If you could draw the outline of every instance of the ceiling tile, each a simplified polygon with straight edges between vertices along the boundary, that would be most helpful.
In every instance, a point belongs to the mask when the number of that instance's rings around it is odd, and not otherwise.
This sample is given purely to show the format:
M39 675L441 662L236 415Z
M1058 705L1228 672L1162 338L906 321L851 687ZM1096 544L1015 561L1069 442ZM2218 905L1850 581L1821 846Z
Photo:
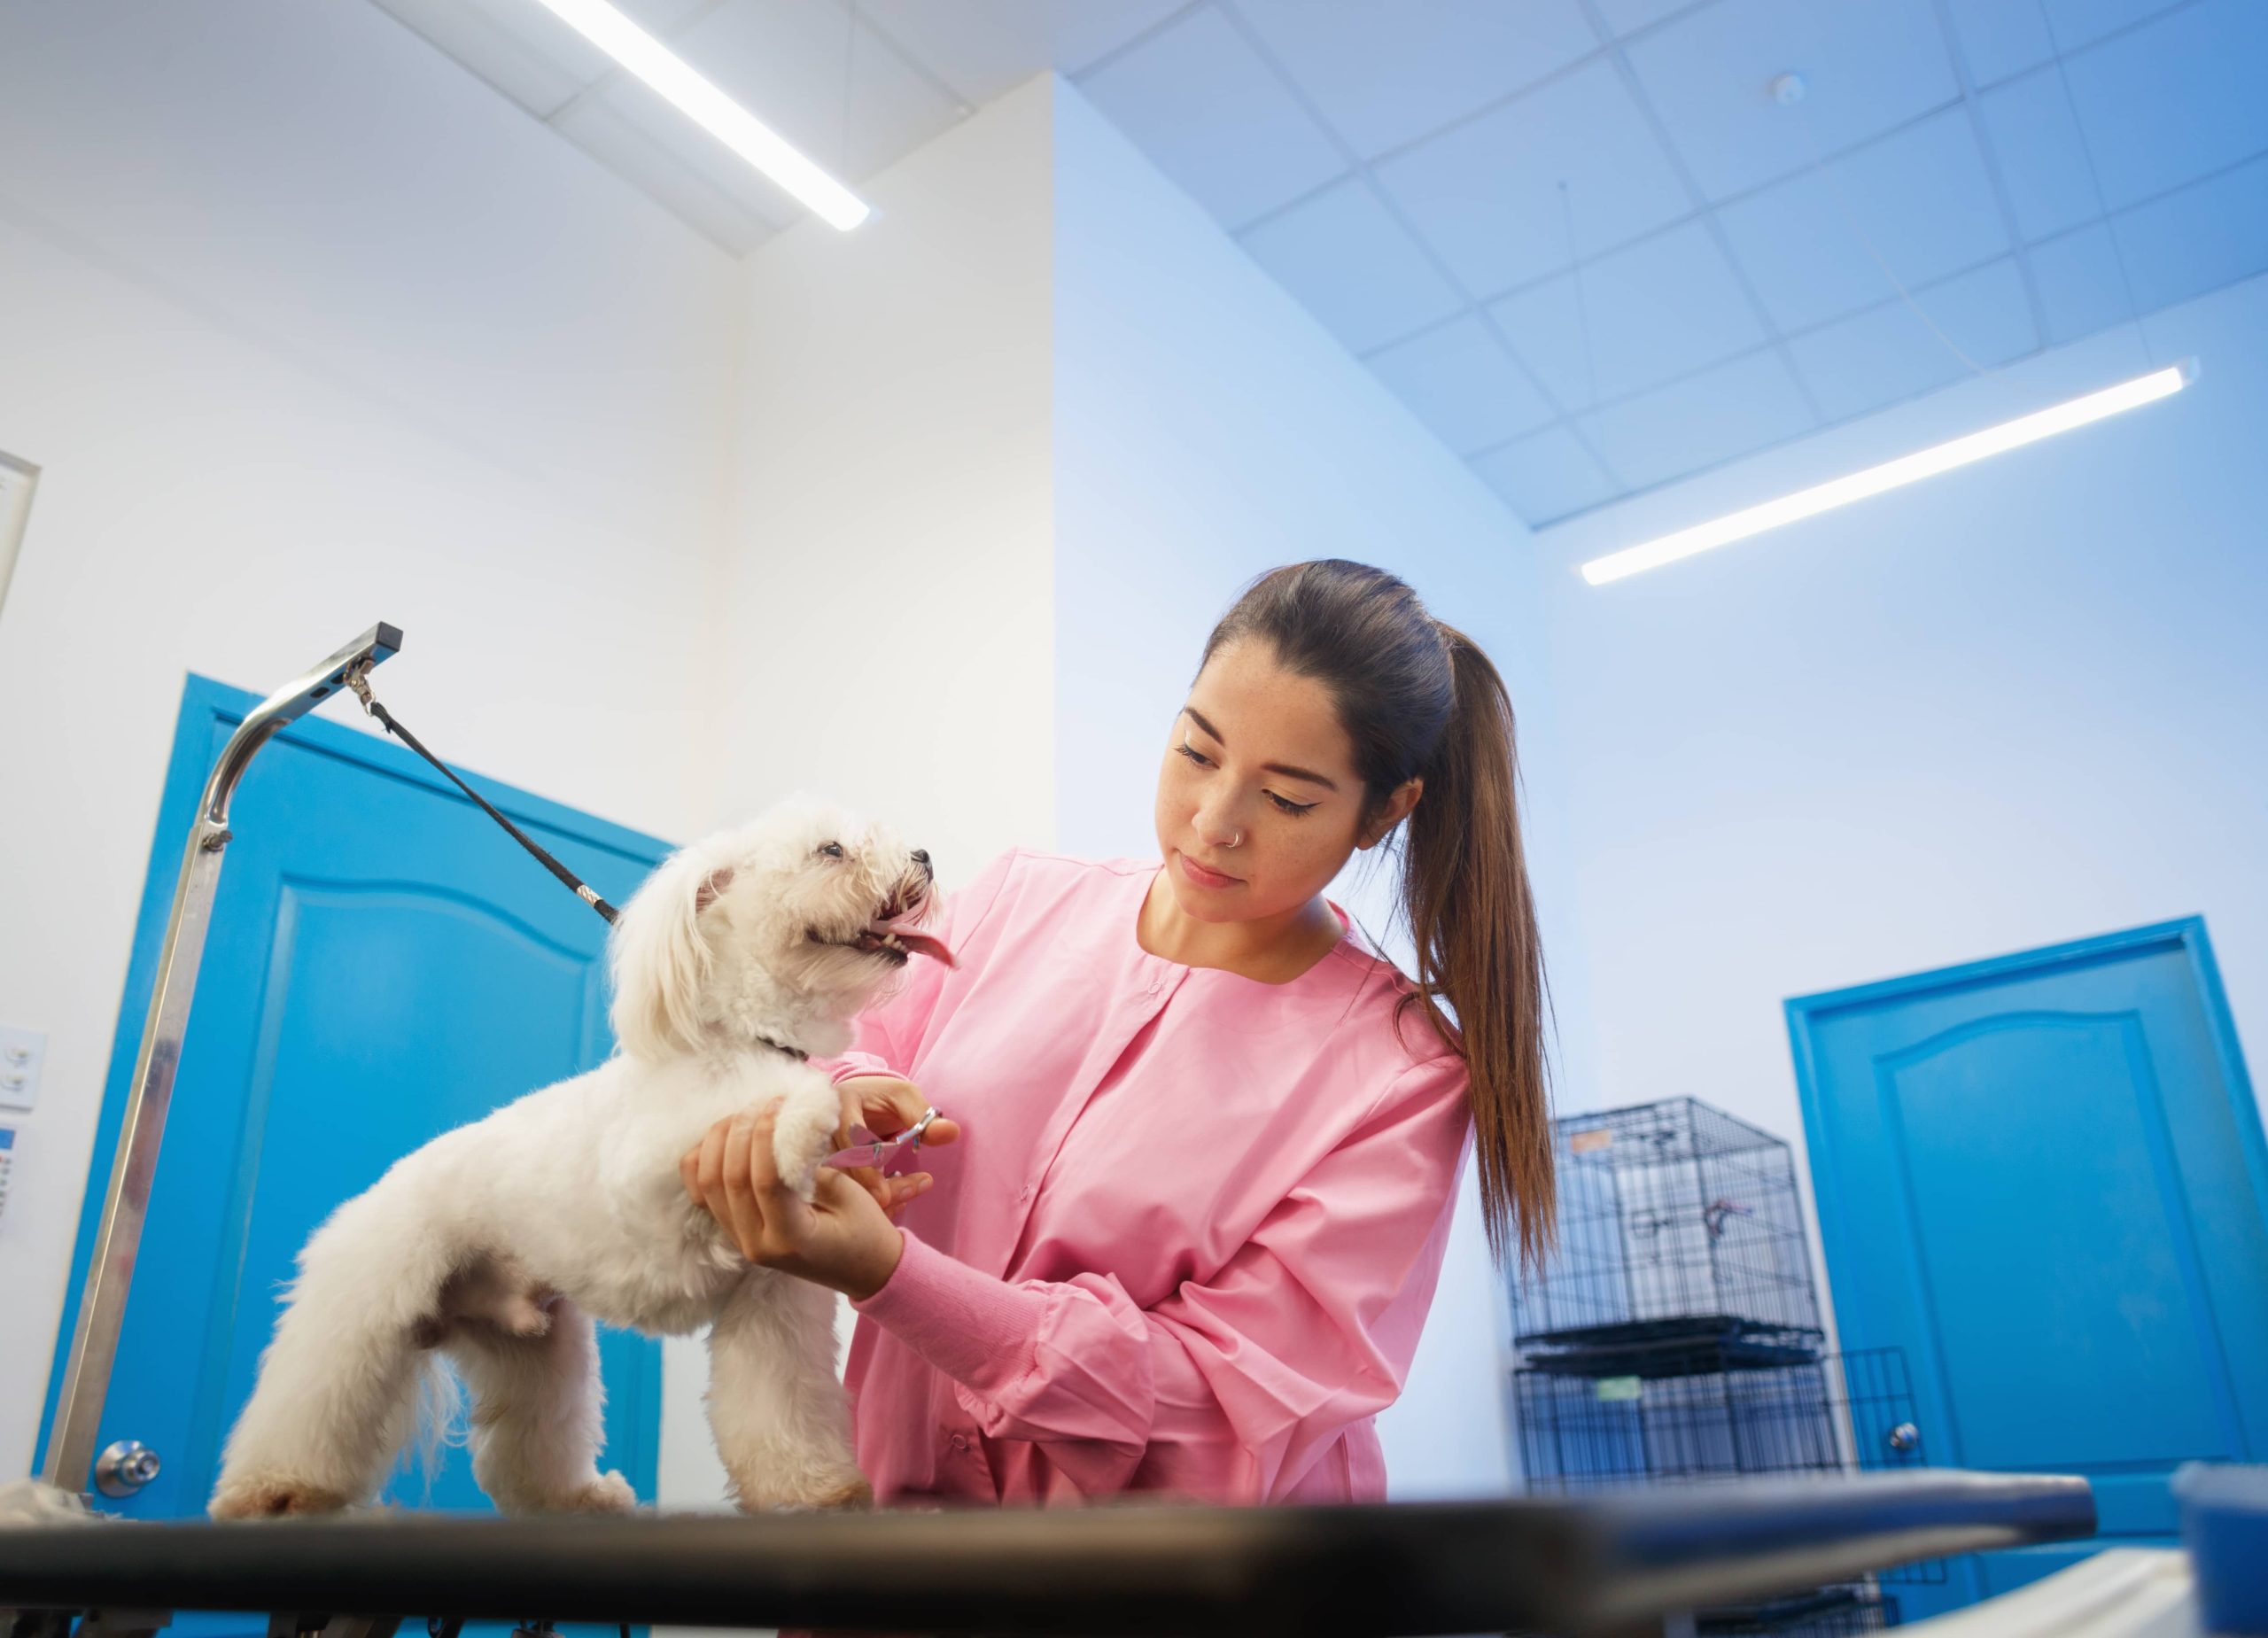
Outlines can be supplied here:
M2066 59L2065 71L2109 209L2115 211L2237 162L2268 147L2268 6L2258 0L2202 0Z
M2040 240L2100 217L2102 212L2087 162L2085 148L2059 71L2051 66L1980 94L1977 105L2009 198L2018 232L2026 242Z
M2009 249L2003 220L1968 115L1958 108L1909 127L1841 159L1802 174L1721 207L1719 217L1737 262L1749 276L1775 323L1783 330L1804 329L1866 307L1895 291L1893 278L1911 287L1979 264Z
M747 189L728 190L685 157L683 141L658 138L652 128L667 119L682 118L657 99L648 119L634 118L610 98L586 97L553 120L553 127L610 168L721 246L735 253L745 253L778 230L746 198ZM791 220L794 202L774 194L782 220ZM748 167L726 153L724 159L745 172ZM750 174L758 186L769 186Z
M1798 374L1828 420L1839 421L1907 399L1974 372L1953 348L1984 369L2035 352L2039 344L2021 276L2013 260L2005 259L1914 293L1920 313L1899 299L1790 339L1787 344Z
M1067 76L1076 74L1185 7L1189 0L983 0L983 4L945 4L937 0L859 0L860 13L971 104L986 104L1050 66Z
M2048 344L2059 345L2089 335L2126 320L2131 315L2109 226L2097 222L2031 247L2026 254L2039 297Z
M1487 453L1472 461L1475 470L1533 527L1539 527L1613 499L1618 488L1598 462L1565 425L1557 425L1534 436Z
M532 0L373 0L378 5L526 110L544 118L565 104L581 88L606 74L612 61Z
M2183 0L2031 0L2035 10L2044 11L2050 22L2054 41L2063 52L2070 51L2181 4Z
M1191 4L1192 0L1045 0L1049 19L1052 66L1065 75L1077 74Z
M2050 27L2037 0L1945 0L1956 45L1971 86L1986 87L2050 61L2055 55Z
M1560 403L1573 408L1622 397L1761 343L1767 338L1729 264L1703 226L1690 222L1587 264L1576 275L1563 275L1503 299L1489 308L1518 353Z
M1552 419L1555 412L1526 373L1514 363L1492 330L1477 318L1467 315L1367 356L1363 361L1442 441L1462 454L1529 432Z
M665 39L710 11L734 0L611 0L612 4L650 33ZM538 0L511 0L515 4L532 8L538 4Z
M1337 149L1229 22L1210 8L1196 12L1112 59L1078 82L1084 93L1165 173L1232 229L1331 181L1348 168Z
M2182 0L1945 0L1970 85L1984 88L2052 62L2059 53L2071 51L2163 11Z
M1666 481L1802 434L1814 424L1795 380L1777 352L1765 349L1643 396L1578 418L1578 423L1626 483L1635 488Z
M1352 351L1363 352L1410 334L1458 310L1464 300L1378 199L1367 182L1351 178L1267 219L1240 237L1247 251Z
M850 182L861 181L957 122L960 113L950 97L869 30L850 35L850 13L838 0L729 0L682 27L671 43L686 60L819 165ZM699 140L715 149L714 139L696 131ZM845 119L846 76L849 89L849 120Z
M2268 269L2268 157L2263 157L2113 217L2113 225L2140 308L2146 314Z
M1470 291L1484 296L1569 266L1570 236L1578 255L1589 256L1673 221L1690 210L1690 201L1619 75L1604 60L1585 66L1490 113L1380 163L1374 173Z
M1037 73L1052 66L1052 17L1046 0L995 0L983 6L940 5L934 0L859 0L859 12L872 27L916 59L967 103L977 106L990 102Z
M1597 48L1599 42L1574 0L1238 0L1237 10L1336 131L1366 158L1405 144L1538 81Z
M1618 36L1628 35L1700 4L1705 4L1707 0L1596 0L1597 11L1611 30Z
M1810 162L1816 150L1831 153L1866 140L1947 103L1959 94L1942 32L1929 0L1720 0L1630 43L1627 57L1697 183L1710 198L1722 199L1790 174ZM1776 75L1791 69L1804 75L1808 95L1793 107L1778 105L1767 89Z

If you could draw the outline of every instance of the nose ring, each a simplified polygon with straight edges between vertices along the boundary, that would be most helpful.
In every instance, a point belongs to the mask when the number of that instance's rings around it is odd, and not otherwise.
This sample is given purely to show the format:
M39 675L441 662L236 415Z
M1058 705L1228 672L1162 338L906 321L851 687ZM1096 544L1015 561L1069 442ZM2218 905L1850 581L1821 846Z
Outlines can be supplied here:
M1225 845L1231 848L1241 843L1243 838L1241 831L1233 835Z

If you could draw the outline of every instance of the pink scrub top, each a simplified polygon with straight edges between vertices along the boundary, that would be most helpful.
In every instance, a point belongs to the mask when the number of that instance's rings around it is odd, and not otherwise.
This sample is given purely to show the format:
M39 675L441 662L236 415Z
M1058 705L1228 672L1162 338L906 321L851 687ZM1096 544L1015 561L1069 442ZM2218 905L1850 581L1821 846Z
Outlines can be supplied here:
M903 1259L884 1287L861 1303L847 1367L858 1463L883 1503L1060 1503L1135 1490L1233 1502L1380 1499L1386 1474L1372 1417L1400 1393L1435 1288L1472 1132L1464 1066L1413 1005L1396 1030L1395 1003L1410 984L1353 929L1309 972L1276 985L1144 952L1136 923L1159 863L1083 860L1014 850L947 900L942 924L959 966L915 958L901 990L861 1017L850 1051L816 1062L839 1080L864 1073L904 1075L962 1128L958 1143L920 1153L935 1184L902 1212Z

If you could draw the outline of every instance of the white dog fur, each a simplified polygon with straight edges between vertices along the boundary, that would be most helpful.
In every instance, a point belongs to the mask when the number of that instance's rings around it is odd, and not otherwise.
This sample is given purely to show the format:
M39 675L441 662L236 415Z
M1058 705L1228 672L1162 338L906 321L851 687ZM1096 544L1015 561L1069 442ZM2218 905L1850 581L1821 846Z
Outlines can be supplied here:
M419 1385L437 1351L452 1362L470 1393L472 1468L482 1490L505 1512L628 1510L635 1497L618 1472L597 1471L602 1417L593 1318L651 1333L686 1333L711 1324L711 1428L741 1507L858 1505L871 1494L850 1454L846 1401L835 1373L833 1292L746 1262L720 1226L684 1193L679 1160L724 1115L785 1099L774 1130L779 1172L809 1199L818 1163L835 1147L841 1103L827 1077L783 1050L829 1054L848 1044L850 1021L915 953L951 958L912 927L933 906L928 863L884 829L796 797L746 827L693 844L664 861L625 907L610 940L617 1053L594 1071L536 1091L411 1153L330 1216L308 1241L252 1394L229 1437L210 1511L216 1519L326 1510L369 1502L416 1430Z

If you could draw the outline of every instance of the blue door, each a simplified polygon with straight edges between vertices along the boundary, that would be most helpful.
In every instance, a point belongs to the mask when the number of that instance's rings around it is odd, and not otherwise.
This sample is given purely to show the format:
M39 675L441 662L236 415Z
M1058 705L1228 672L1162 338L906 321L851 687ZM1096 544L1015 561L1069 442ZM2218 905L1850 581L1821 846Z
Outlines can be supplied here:
M602 960L606 925L440 778L398 745L311 717L271 740L253 761L232 805L232 827L99 1440L138 1439L160 1455L161 1476L116 1510L144 1518L201 1514L227 1432L249 1391L297 1250L321 1219L412 1148L532 1089L596 1066L610 1051ZM76 1308L181 852L202 780L255 696L192 677L179 720L113 1057L71 1285ZM486 781L488 796L613 903L626 898L668 845ZM658 1452L659 1345L628 1333L602 1333L607 1457L650 1501ZM390 1496L412 1506L485 1507L459 1451L429 1489L414 1472L398 1478ZM46 1411L50 1418L73 1316L66 1314Z
M2202 920L2190 920L1787 1003L1816 1197L1842 1346L1903 1347L1911 1362L1925 1456L1935 1466L2084 1474L2093 1481L2101 1522L2097 1541L1956 1560L1945 1588L1899 1588L1909 1616L2008 1590L2104 1545L2171 1545L2179 1526L2166 1479L2184 1460L2268 1460L2268 1151Z

